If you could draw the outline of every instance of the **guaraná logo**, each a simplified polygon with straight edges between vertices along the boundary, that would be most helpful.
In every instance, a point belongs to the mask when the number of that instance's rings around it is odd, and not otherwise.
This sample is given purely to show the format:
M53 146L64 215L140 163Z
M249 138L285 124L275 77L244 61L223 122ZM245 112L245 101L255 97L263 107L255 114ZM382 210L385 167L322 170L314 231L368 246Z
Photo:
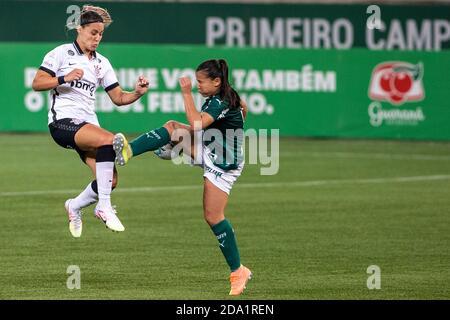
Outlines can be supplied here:
M415 65L404 62L384 62L376 66L372 73L369 89L369 97L374 100L381 101L387 101L394 105L400 105L406 102L419 101L424 99L424 92L422 80L423 76L423 64L420 62Z

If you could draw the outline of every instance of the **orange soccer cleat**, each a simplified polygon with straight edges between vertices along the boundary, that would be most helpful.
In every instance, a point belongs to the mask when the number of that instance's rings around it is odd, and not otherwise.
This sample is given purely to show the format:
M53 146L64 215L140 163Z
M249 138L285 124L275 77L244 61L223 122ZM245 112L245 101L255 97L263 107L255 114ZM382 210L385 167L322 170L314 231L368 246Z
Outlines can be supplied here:
M231 288L229 295L239 295L243 292L246 287L247 282L251 279L252 275L252 272L246 267L242 265L238 268L238 269L230 274L230 278Z

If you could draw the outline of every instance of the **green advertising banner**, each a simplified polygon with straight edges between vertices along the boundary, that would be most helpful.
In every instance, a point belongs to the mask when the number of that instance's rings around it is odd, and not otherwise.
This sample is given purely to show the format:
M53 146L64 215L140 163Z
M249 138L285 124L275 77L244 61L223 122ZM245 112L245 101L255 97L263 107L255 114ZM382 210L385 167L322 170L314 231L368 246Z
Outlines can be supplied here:
M104 1L92 2L108 9L114 21L105 33L104 40L109 42L167 44L195 44L209 46L215 46L308 49L331 49L346 50L356 48L366 48L370 50L413 50L438 51L450 48L450 5L407 5L331 4L324 5L310 4L268 4L180 3ZM53 42L64 42L72 36L73 31L68 31L65 26L73 23L80 12L82 2L48 0L44 1L5 0L0 2L0 41Z
M249 113L246 128L265 129L280 128L280 135L287 136L399 138L450 140L450 75L447 71L450 67L450 55L448 51L430 52L370 51L365 49L339 50L311 50L232 48L210 48L202 46L169 46L102 44L99 51L111 61L122 87L131 90L138 76L142 74L149 78L152 87L145 96L131 106L115 107L101 88L97 92L97 111L101 125L111 131L141 132L160 125L170 119L185 121L184 108L178 85L178 78L183 75L194 77L194 70L203 60L214 58L225 58L229 63L234 87L248 103ZM34 92L31 88L32 79L45 54L59 44L0 43L0 58L2 70L0 76L1 96L0 131L47 131L47 114L51 101L47 92ZM202 102L202 97L194 90L194 96L198 107Z

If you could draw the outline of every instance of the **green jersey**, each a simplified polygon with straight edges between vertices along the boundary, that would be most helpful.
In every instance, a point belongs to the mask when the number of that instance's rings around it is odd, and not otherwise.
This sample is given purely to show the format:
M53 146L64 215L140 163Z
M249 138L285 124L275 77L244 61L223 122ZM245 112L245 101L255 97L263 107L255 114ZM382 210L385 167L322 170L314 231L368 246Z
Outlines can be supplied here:
M209 150L211 154L211 160L216 166L226 171L236 169L243 160L243 150L242 146L243 140L243 129L244 121L242 112L240 107L236 107L230 108L228 102L222 100L216 95L208 98L202 106L201 111L209 114L215 120L211 125L204 129L204 136L203 143Z

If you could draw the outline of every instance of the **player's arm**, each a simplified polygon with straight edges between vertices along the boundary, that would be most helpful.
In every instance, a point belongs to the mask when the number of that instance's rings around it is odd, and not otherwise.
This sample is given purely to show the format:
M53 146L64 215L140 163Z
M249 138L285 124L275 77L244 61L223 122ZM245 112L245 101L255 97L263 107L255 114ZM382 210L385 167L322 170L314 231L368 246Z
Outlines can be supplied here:
M119 86L107 91L108 94L113 103L118 106L127 105L132 103L136 101L146 93L148 89L149 84L148 80L144 77L140 76L136 84L135 90L132 92L123 91L121 87Z
M242 100L240 102L241 109L243 116L244 120L246 118L248 109L247 106L246 102Z
M189 123L190 127L194 129L194 131L201 130L209 126L214 122L214 118L206 112L198 112L195 106L191 91L192 91L192 87L191 82L189 77L183 77L179 79L180 84L183 98L184 102L186 115Z
M38 70L32 83L32 89L36 91L44 91L56 88L58 86L64 83L73 81L74 80L80 80L83 75L83 69L75 69L66 75L59 78L47 72L40 69Z

